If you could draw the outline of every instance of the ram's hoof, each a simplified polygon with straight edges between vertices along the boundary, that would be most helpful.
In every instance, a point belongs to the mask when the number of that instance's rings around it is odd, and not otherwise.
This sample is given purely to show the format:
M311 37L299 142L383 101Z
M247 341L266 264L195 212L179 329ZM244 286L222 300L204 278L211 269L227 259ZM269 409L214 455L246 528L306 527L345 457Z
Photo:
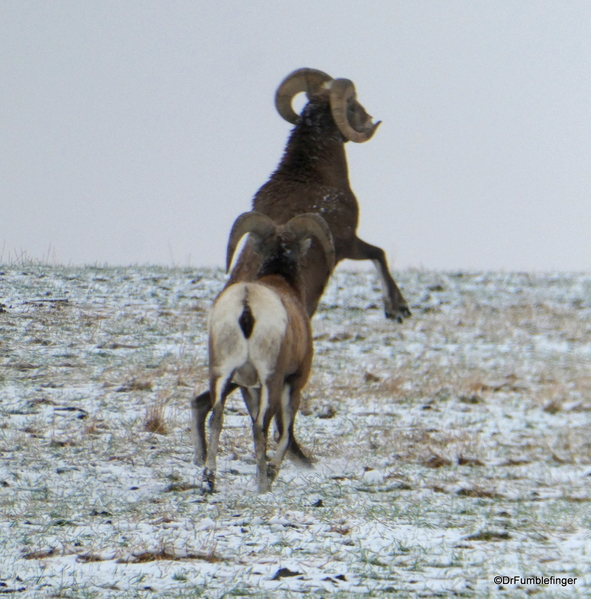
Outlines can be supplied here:
M201 487L203 494L210 494L214 493L215 489L215 473L207 468L205 468L203 472L202 484Z
M272 464L268 464L267 467L267 476L270 484L272 482L276 479L278 472L278 468Z
M402 323L405 318L412 316L410 309L406 305L402 305L395 309L391 308L385 308L385 314L386 318L395 320L399 323Z

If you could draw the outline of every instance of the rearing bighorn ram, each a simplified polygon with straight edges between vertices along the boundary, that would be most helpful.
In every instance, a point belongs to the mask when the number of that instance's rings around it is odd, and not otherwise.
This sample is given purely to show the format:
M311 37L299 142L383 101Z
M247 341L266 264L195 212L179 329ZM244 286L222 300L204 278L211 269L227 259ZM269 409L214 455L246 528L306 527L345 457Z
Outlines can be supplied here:
M334 79L322 71L302 67L286 77L277 90L275 101L278 112L286 120L294 125L281 162L270 178L254 196L253 209L270 217L280 225L299 214L318 213L326 220L332 233L336 250L335 264L344 259L373 261L379 273L382 285L386 317L401 321L410 314L407 304L390 274L384 251L356 237L359 214L357 200L350 187L344 144L348 141L360 143L370 139L380 123L373 123L371 117L357 100L353 82L347 79ZM314 313L328 280L325 258L318 242L314 241L302 267L307 310L310 316ZM229 284L239 281L251 280L257 272L260 262L248 243L232 272ZM308 101L299 117L292 108L292 97L301 92L306 92Z

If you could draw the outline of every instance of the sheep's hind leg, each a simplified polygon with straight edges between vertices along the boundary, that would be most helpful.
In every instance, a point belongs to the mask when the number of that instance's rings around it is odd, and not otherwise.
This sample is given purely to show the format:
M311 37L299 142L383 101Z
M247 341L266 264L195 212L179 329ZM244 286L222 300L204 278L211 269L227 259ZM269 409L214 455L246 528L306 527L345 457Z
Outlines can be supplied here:
M311 459L304 453L295 437L293 429L293 421L292 421L290 433L290 442L287 451L287 455L289 459L297 465L304 468L313 469L313 463Z
M286 454L289 459L297 466L310 469L315 468L311 460L300 446L295 436L294 429L295 418L298 408L292 408L293 415L288 429L289 441ZM277 443L283 436L285 428L283 422L283 417L280 412L275 415L275 425L277 429Z
M206 390L191 400L191 430L194 448L194 463L199 466L204 466L207 456L207 446L205 430L205 423L208 415L212 408L212 397L210 391ZM233 392L239 386L235 383L229 382L226 387L225 396Z
M276 417L276 421L280 430L280 434L274 455L267 466L267 476L272 483L276 478L285 455L290 446L293 439L292 435L294 415L292 404L292 387L288 384L284 384L282 388L280 410ZM295 405L299 405L298 401Z
M191 429L194 448L194 463L199 466L204 466L207 455L207 445L205 431L205 423L207 415L211 410L211 394L208 390L191 399Z
M216 466L216 459L221 431L223 423L223 413L225 400L230 391L231 387L228 383L228 378L220 377L211 381L210 386L210 393L213 392L214 396L214 403L210 419L209 426L210 445L203 472L202 485L202 489L204 493L213 493L215 490Z
M248 406L253 422L253 432L257 473L257 477L258 493L263 494L269 492L271 487L268 474L266 457L268 428L270 420L269 415L269 396L270 392L268 384L262 384L259 397L250 397L251 402ZM259 399L257 408L255 399Z

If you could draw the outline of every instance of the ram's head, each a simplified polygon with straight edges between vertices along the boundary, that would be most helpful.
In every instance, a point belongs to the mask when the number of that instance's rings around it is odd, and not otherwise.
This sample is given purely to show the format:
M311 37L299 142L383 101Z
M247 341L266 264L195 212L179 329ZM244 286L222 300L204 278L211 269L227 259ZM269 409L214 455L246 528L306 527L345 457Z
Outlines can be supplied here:
M342 78L334 79L322 71L308 68L301 68L288 75L282 82L277 90L275 99L276 107L280 115L287 121L293 124L297 123L300 117L293 109L292 100L299 92L305 92L309 100L323 100L329 103L332 115L337 126L341 133L347 140L359 143L369 140L375 132L381 121L373 123L371 117L357 100L355 88L352 81Z
M322 246L326 257L329 273L334 269L335 259L335 253L333 240L331 232L326 222L320 215L313 213L299 215L282 225L278 225L266 215L255 211L244 213L237 218L231 230L227 251L227 272L230 268L236 248L241 238L246 234L251 234L254 240L254 251L265 258L275 253L290 254L296 260L305 254L309 247L311 237L316 237Z

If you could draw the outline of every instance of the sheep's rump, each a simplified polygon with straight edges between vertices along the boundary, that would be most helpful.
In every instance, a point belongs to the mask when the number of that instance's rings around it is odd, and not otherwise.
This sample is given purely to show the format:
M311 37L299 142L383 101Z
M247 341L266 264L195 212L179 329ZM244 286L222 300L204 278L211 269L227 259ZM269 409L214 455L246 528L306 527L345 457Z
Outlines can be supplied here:
M287 312L279 296L268 287L255 283L237 283L225 289L213 306L210 317L210 367L217 376L227 379L233 376L235 382L246 387L258 386L268 375L272 366L276 364L288 322Z

